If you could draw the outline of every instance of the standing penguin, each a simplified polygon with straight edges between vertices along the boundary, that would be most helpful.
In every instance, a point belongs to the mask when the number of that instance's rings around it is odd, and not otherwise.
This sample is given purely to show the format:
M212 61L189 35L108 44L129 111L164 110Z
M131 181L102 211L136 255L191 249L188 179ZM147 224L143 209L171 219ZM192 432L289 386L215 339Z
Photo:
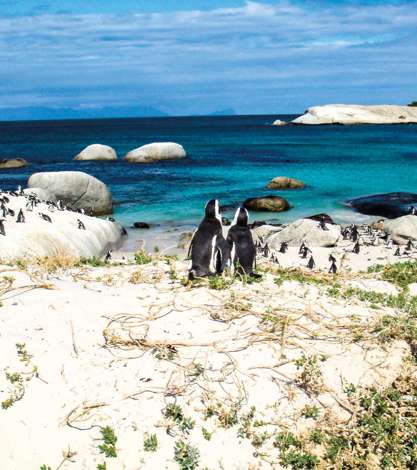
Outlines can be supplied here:
M360 246L358 241L357 240L353 248L353 253L358 254L360 253Z
M5 219L0 219L0 234L4 236L6 236L6 234L4 224Z
M20 209L18 213L17 219L16 222L19 223L25 223L25 217L22 209Z
M191 280L197 277L201 277L216 274L220 274L230 262L230 251L229 246L223 236L221 219L219 211L219 204L217 200L210 200L205 207L205 216L193 236L190 244L188 256L191 256L192 264L189 274L189 279Z
M251 232L248 226L248 212L245 208L241 207L236 210L234 219L228 233L227 240L231 250L231 258L232 266L235 266L239 272L253 276L256 262L256 251Z
M288 243L286 242L282 242L279 250L282 253L286 253L288 249Z
M310 270L314 269L315 265L315 262L313 257L311 254L309 261L308 260L307 266Z

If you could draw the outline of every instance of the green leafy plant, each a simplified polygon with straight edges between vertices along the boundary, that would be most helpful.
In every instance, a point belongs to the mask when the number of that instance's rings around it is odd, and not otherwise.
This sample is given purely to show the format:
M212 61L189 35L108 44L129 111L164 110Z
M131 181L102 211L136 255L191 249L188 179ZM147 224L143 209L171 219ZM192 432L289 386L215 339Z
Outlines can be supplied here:
M190 418L186 418L183 413L181 407L175 404L168 404L162 412L165 418L171 419L178 427L184 434L189 434L190 430L194 428L194 421Z
M180 440L175 443L174 459L179 465L181 470L193 470L198 468L200 454L198 449L181 440Z
M135 262L136 264L141 265L147 264L151 262L152 260L152 256L147 253L143 250L139 250L141 251L136 252L134 256Z
M156 434L146 434L144 438L144 450L148 452L154 452L157 450L158 446L158 442Z
M117 438L114 431L111 427L107 426L101 428L101 438L103 442L98 447L100 453L104 453L107 458L113 458L117 457L117 452L116 448Z

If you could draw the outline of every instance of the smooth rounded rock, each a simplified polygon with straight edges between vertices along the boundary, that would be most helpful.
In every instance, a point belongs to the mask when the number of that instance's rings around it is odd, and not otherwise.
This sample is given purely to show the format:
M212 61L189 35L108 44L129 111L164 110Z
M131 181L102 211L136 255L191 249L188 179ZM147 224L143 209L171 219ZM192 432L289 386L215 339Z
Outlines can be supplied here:
M102 215L112 213L112 196L106 185L96 178L84 172L72 171L62 171L60 172L47 172L35 173L29 178L28 185L29 188L40 188L49 193L49 200L56 201L61 200L63 204L67 205L75 209L84 209L90 211L95 215Z
M263 197L258 197L246 199L243 204L245 208L250 210L257 211L280 212L289 210L290 206L287 200L279 196L261 196Z
M272 125L277 126L284 126L288 124L286 121L283 121L279 119L275 120L272 124Z
M281 190L290 189L302 189L305 187L305 183L301 180L284 176L279 176L274 178L267 184L267 188L272 189L277 189Z
M385 233L389 234L392 239L399 245L403 245L407 244L408 240L417 240L417 215L407 215L398 218L384 221L384 225L383 229Z
M148 223L144 222L134 222L133 227L133 228L140 229L149 229L150 227L150 225Z
M181 159L186 157L186 153L183 147L179 144L171 142L157 142L142 146L127 153L124 158L127 162L136 163L149 163L164 160Z
M85 161L94 160L99 160L108 161L117 160L117 155L115 150L111 147L106 145L98 144L92 144L83 149L73 160Z
M365 215L373 215L391 218L396 218L408 214L410 210L410 206L417 204L417 194L405 192L392 192L388 193L376 194L354 198L346 201L346 205Z
M29 163L24 159L22 158L16 158L12 159L6 159L0 160L0 170L15 169L16 169L28 166Z

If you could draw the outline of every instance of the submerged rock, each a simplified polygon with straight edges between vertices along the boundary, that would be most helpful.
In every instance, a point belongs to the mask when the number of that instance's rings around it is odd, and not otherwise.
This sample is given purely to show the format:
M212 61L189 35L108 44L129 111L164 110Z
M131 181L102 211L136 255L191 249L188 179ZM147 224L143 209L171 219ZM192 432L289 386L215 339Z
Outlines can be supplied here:
M374 215L389 218L396 218L408 214L411 205L417 204L417 194L405 192L394 192L390 193L378 194L359 197L346 201L346 205L365 215Z
M324 213L320 213L304 218L320 222L321 221L323 220L326 224L335 224L335 223L331 217L328 214Z
M22 158L16 158L12 159L6 159L0 160L0 170L5 169L5 170L10 169L16 169L28 166L29 163L24 159Z
M389 234L392 239L398 244L403 245L407 244L408 240L417 240L417 216L413 215L407 215L394 219L390 220L386 220L384 223L383 229L385 233Z
M95 215L102 215L112 213L112 196L106 185L96 178L84 172L72 171L62 171L60 172L47 172L35 173L29 178L28 185L29 188L42 188L48 195L48 200L55 201L61 200L63 204L67 205L75 209L85 209Z
M328 104L329 105L311 107L301 116L292 121L293 124L315 125L326 124L342 124L346 125L359 124L388 124L417 123L417 108L408 106L386 105L376 105L372 106L362 105Z
M272 189L301 189L305 187L305 183L299 179L291 178L283 176L279 176L274 178L267 184L267 188Z
M287 200L279 196L267 195L269 196L264 196L246 199L243 204L245 208L251 210L255 211L259 211L280 212L289 210L290 206Z
M133 224L133 228L140 229L149 229L150 227L150 225L148 223L144 222L136 222Z
M117 160L117 155L115 150L111 147L106 145L98 144L92 144L83 149L73 160Z
M179 144L171 142L156 142L139 147L127 153L124 159L129 162L136 163L148 163L163 160L186 158L186 153L183 147Z

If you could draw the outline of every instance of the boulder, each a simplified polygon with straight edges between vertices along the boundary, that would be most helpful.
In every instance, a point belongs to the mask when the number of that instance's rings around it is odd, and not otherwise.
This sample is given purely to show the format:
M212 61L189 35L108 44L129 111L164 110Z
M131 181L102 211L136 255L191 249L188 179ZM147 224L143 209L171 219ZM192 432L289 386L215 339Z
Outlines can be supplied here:
M336 245L341 235L341 227L337 225L326 224L327 230L320 228L317 222L310 219L300 219L286 226L280 230L274 227L269 232L266 239L269 246L274 250L278 250L283 242L287 242L289 246L299 246L303 240L309 248L318 247L332 247Z
M410 207L412 205L417 204L417 194L404 192L393 192L359 197L346 201L346 205L363 214L380 216L388 218L396 218L409 213Z
M24 159L20 158L15 158L13 159L6 159L0 160L0 170L5 169L3 170L11 169L15 169L24 167L28 166L28 162Z
M407 244L408 240L417 240L417 216L413 215L407 215L398 218L385 221L383 229L385 233L389 234L392 239L398 244L403 245Z
M305 187L305 183L303 181L293 178L291 178L283 176L279 176L274 178L267 184L267 188L272 189L301 189Z
M149 229L150 227L150 225L148 223L144 222L136 222L133 224L133 228L140 229Z
M49 195L49 200L56 201L61 200L64 204L76 209L82 208L89 211L95 215L100 215L112 213L112 196L106 185L96 178L84 172L72 171L62 171L60 172L43 172L33 174L29 179L28 184L29 188L40 188L46 191Z
M251 210L255 211L259 211L280 212L289 210L290 206L287 200L279 196L271 196L270 195L266 196L258 197L246 199L243 204L245 208Z
M360 105L331 104L327 105L311 107L301 116L292 121L293 124L315 125L326 124L341 124L345 125L364 124L392 124L417 123L417 108L407 106L385 105L372 105L374 106Z
M285 121L283 121L279 119L275 120L272 124L272 125L277 126L283 126L287 125L287 122Z
M26 223L17 223L16 217L7 217L4 223L5 235L0 237L0 258L4 260L23 259L50 256L65 256L77 258L82 257L88 258L104 256L109 249L118 248L122 241L122 229L118 224L101 219L66 210L49 212L46 203L39 203L34 211L25 211L27 199L23 196L12 196L8 194L9 202L6 207L14 210L16 215L22 208L26 219ZM47 214L51 219L51 223L40 218L39 213ZM78 229L78 219L84 224L85 230Z
M117 160L117 155L115 150L111 147L106 145L98 144L92 144L83 149L74 159L75 160Z
M179 159L186 157L186 153L183 147L179 144L171 142L158 142L145 145L128 152L124 158L126 161L134 163L148 163L162 160Z

